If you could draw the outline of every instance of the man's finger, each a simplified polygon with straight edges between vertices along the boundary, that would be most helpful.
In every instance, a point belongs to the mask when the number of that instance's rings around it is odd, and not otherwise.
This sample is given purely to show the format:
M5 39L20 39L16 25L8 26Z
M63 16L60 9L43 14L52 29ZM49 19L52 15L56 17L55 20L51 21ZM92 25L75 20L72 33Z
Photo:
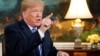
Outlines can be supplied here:
M52 15L53 17L53 13L49 14L46 18L51 18Z

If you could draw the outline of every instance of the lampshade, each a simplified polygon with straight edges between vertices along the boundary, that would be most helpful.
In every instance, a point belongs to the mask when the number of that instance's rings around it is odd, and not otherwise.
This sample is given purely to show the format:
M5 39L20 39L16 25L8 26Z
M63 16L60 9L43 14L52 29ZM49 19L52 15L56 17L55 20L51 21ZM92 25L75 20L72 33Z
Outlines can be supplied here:
M85 18L89 19L87 18L92 18L92 16L87 5L87 4L86 0L71 0L71 1L68 11L65 16L65 19L69 19L78 18L85 19L83 18L87 19Z

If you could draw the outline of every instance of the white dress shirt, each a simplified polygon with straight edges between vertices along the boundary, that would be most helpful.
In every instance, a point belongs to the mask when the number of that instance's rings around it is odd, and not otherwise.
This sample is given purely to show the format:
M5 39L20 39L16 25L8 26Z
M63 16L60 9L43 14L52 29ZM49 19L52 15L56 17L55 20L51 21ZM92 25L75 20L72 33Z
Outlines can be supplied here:
M39 29L36 28L38 27L35 27L38 31L41 38L42 40L44 37L44 33ZM32 31L33 27L29 25L28 26L31 31Z

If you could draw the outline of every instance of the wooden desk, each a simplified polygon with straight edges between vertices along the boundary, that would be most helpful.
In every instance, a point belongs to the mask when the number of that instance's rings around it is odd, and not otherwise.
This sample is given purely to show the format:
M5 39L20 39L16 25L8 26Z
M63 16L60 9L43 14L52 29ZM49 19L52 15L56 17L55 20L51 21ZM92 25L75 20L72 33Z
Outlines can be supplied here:
M64 50L61 50L67 52L68 52L70 56L100 56L100 50L96 49L68 49Z
M54 45L58 50L61 50L69 53L70 56L100 56L100 49L91 49L91 44L89 43L82 43L83 46L85 46L81 49L74 49L74 43L72 42L67 42L69 43L63 42L55 42Z

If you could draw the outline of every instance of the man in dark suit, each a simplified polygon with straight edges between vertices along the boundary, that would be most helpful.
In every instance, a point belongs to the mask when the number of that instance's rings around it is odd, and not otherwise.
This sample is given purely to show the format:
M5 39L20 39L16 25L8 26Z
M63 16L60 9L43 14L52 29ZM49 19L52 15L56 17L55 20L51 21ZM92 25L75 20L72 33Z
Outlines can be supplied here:
M44 5L43 1L41 0L23 0L22 2L22 6L21 10L22 14L22 20L6 27L4 32L6 45L5 44L6 52L6 56L69 56L68 53L63 52L61 51L57 51L55 47L53 47L53 43L51 39L50 40L50 35L48 31L48 30L50 27L52 23L51 19L49 18L53 15L52 13L43 19L42 18L43 11Z

